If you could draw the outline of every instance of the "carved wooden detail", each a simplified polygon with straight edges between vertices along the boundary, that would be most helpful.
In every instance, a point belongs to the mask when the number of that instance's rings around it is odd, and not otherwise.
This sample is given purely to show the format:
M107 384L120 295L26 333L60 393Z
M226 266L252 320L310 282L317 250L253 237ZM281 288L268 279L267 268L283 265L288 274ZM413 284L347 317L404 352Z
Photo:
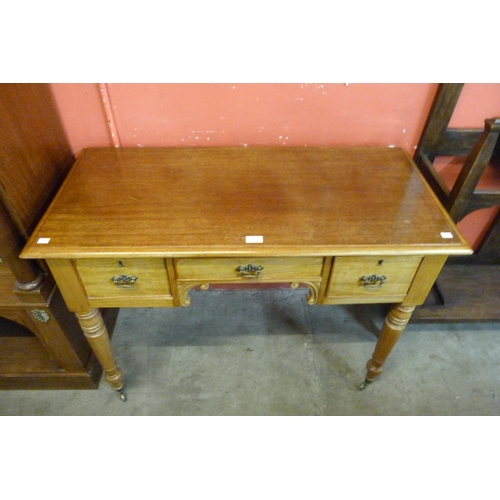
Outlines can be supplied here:
M416 306L407 306L397 305L392 307L386 318L375 349L371 359L367 363L367 368L366 381L370 382L374 380L376 376L381 375L383 365L394 346L408 323Z
M123 388L122 371L117 365L111 348L109 336L100 311L97 309L93 308L88 311L83 313L75 313L83 332L105 372L105 378L118 392Z
M297 289L301 284L307 286L309 289L309 293L307 297L307 303L311 305L316 304L319 296L319 290L322 282L291 282L291 288Z
M179 294L181 306L186 307L190 306L190 301L189 292L194 288L199 287L203 290L209 290L209 283L177 283Z

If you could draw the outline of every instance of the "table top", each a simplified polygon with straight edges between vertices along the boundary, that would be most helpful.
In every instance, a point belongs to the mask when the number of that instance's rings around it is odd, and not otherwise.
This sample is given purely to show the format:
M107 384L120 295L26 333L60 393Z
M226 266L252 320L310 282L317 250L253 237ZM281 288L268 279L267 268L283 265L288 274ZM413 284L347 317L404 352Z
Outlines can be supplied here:
M471 254L471 250L420 174L406 151L399 148L254 147L200 148L89 148L82 151L62 187L21 254L22 258L69 258L115 256L204 256L265 255L269 256L398 254L447 255Z

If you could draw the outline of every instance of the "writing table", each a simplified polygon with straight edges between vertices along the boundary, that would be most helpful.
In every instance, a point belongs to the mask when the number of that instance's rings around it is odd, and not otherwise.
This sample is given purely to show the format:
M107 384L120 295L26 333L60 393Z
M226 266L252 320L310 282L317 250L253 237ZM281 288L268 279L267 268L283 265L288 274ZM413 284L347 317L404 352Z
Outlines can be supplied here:
M208 288L210 284L289 283L292 288L307 286L309 304L392 303L370 360L363 386L375 379L417 305L422 304L448 256L473 253L423 179L406 151L399 148L320 148L265 147L201 148L91 148L82 151L60 190L22 252L21 258L46 259L70 311L74 312L110 384L123 396L122 370L117 366L99 308L113 307L173 307L190 305L189 291L195 287Z

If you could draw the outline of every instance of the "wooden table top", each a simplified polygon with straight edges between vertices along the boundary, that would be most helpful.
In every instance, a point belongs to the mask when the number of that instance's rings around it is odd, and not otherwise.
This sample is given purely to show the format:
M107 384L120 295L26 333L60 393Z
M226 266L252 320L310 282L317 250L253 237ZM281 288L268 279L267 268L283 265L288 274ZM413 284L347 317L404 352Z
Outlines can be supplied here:
M83 150L58 194L21 254L22 258L67 258L115 256L202 256L249 255L287 256L300 255L436 254L457 255L472 252L419 173L406 151L399 148L324 148L262 147L200 148L93 148ZM247 243L246 236L262 236L263 243Z

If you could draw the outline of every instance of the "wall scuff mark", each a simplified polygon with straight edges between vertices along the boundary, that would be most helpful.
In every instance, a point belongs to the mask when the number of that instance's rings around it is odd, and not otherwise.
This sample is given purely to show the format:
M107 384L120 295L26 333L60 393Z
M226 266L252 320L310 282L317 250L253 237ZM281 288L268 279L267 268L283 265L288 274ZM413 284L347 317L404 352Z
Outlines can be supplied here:
M108 128L112 141L114 147L121 147L120 140L118 134L114 117L110 101L108 89L108 84L104 83L98 84L100 92L105 114Z

